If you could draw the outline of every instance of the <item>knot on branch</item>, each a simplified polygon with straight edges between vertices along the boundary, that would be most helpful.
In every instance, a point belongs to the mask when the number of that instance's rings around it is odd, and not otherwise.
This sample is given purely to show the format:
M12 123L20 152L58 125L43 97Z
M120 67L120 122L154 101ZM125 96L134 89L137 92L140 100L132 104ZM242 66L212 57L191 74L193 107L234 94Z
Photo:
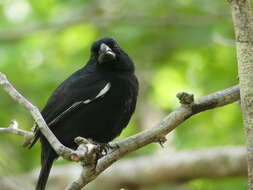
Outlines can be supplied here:
M18 128L18 124L16 120L11 120L9 125L8 128L15 130L19 129Z
M192 94L190 94L186 92L181 92L176 95L176 96L179 100L182 105L189 105L193 103L194 103L194 95Z

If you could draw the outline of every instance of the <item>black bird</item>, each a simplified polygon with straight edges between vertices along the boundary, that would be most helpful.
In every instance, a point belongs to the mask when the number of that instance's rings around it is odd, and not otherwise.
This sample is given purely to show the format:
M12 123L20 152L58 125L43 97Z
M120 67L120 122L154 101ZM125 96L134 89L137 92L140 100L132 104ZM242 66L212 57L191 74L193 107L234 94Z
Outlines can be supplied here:
M122 129L126 127L135 109L138 91L138 81L134 73L134 65L130 57L120 48L115 40L108 37L95 41L92 45L90 59L84 67L74 73L68 78L53 92L41 113L49 127L63 145L74 149L78 146L74 143L74 139L79 136L91 139L96 142L101 143L108 143L121 133ZM35 129L35 138L31 146L39 139L41 143L41 169L36 187L36 190L44 190L53 162L58 156L49 143L39 130L37 126Z

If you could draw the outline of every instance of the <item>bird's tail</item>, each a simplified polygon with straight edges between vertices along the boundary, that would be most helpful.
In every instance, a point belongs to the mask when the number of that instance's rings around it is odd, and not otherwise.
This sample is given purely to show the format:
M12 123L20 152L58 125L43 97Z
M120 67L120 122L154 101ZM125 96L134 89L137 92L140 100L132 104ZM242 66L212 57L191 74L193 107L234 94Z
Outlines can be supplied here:
M48 151L46 155L42 155L41 166L41 168L38 181L37 180L36 190L45 190L46 185L51 168L55 158L55 157L51 155L53 154L48 154Z

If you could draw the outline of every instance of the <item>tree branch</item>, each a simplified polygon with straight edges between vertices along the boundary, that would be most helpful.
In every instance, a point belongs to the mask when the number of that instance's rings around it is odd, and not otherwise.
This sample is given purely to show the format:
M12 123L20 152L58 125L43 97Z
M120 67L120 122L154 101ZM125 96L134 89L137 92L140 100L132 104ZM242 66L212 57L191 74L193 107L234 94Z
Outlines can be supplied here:
M183 183L194 179L205 178L212 179L226 177L246 176L247 174L246 152L245 147L221 147L217 148L212 148L201 150L187 151L183 150L179 151L171 152L171 154L165 153L149 156L143 156L135 158L122 159L117 162L100 175L95 181L86 186L85 190L103 189L118 190L122 188L129 189L137 189L141 187L150 187L161 184L168 184ZM57 190L62 190L65 186L76 178L77 178L81 168L74 164L55 166L50 175L47 187L48 189ZM0 186L6 190L14 190L19 189L21 190L32 189L37 180L39 169L33 171L25 174L9 177L0 178ZM24 179L29 179L29 183L24 183ZM23 188L19 188L21 183Z
M205 150L185 151L173 152L170 154L162 154L144 157L140 157L127 160L120 161L111 167L100 177L96 181L101 184L106 184L106 181L112 181L109 179L113 179L114 183L113 185L107 184L108 189L114 188L117 189L124 187L146 186L155 185L166 183L172 183L183 182L198 178L215 178L231 176L246 176L247 172L246 157L246 153L245 148L237 147L224 147L220 148L210 148ZM160 175L153 175L158 174Z
M235 86L203 97L195 100L193 96L184 92L177 95L181 103L180 107L171 113L156 125L150 129L148 129L120 141L111 144L112 147L119 147L112 150L105 156L98 160L97 165L94 156L97 152L98 148L81 138L76 139L80 145L76 151L70 149L62 145L50 130L36 107L35 107L13 88L4 75L0 72L0 85L2 85L6 92L10 94L13 99L29 110L40 129L57 153L65 159L73 160L82 160L83 168L82 173L79 178L67 187L66 190L79 190L91 181L93 180L102 172L116 161L128 153L136 150L146 145L154 142L158 142L162 144L165 140L165 136L180 124L193 115L206 110L229 104L239 100L239 86ZM74 159L72 157L74 154Z
M27 135L28 136L32 136L33 138L33 133L31 132L25 131L21 129L18 128L18 124L17 121L13 120L11 121L9 126L5 128L0 128L0 132L14 134L21 136L23 136L23 137Z
M14 88L7 79L5 75L4 74L0 72L0 86L2 86L5 91L16 101L30 112L33 118L37 124L39 128L42 133L47 139L57 154L65 159L72 161L79 161L87 157L91 158L96 152L99 148L98 146L91 144L85 140L81 138L77 138L77 144L79 144L79 146L77 150L73 150L65 146L59 141L48 127L37 107L33 105ZM4 130L8 132L8 129Z
M102 172L116 161L128 153L136 150L148 144L155 142L159 142L164 141L165 136L183 122L191 116L200 112L210 109L218 107L235 102L235 101L239 100L239 85L205 96L195 100L192 97L192 101L186 103L188 104L183 104L177 109L171 113L156 125L149 129L143 131L120 141L111 144L115 146L121 147L120 148L110 153L104 157L99 160L95 170L83 170L78 180L75 181L65 190L80 189L94 179ZM185 99L189 99L190 94L184 93L184 95L178 95L180 101L185 103Z
M17 135L22 136L24 137L24 141L23 146L26 146L31 143L31 139L32 140L34 136L33 132L25 131L21 129L18 128L18 124L17 121L13 120L11 121L9 126L5 128L0 128L0 132L12 134L16 134Z

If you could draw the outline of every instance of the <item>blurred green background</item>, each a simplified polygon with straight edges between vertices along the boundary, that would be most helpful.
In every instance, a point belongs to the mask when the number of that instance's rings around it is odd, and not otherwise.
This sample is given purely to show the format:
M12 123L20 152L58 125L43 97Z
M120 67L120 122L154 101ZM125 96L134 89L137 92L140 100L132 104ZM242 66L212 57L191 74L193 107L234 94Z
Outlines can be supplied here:
M145 128L150 127L175 108L179 106L175 95L182 90L192 93L197 97L238 84L235 49L233 42L233 28L229 6L225 0L220 1L202 0L179 0L175 1L157 0L119 0L77 0L73 1L63 0L45 0L41 1L27 0L0 0L0 71L5 73L16 88L35 105L42 108L51 92L67 77L73 72L84 65L89 57L89 49L92 42L103 36L110 36L116 39L121 47L131 56L135 63L141 86L137 110L129 126L123 133L120 138L131 135ZM238 103L218 109L204 112L188 120L171 135L171 140L167 146L180 150L185 149L195 149L229 145L244 145L244 137L240 111ZM7 176L30 171L40 165L39 144L30 151L21 147L22 138L12 135L0 134L0 176ZM28 112L18 105L4 92L0 89L0 127L6 127L12 119L17 119L21 128L29 130L34 123ZM246 178L227 178L216 180L200 179L186 183L191 190L210 189L246 189ZM150 145L130 155L135 156L152 154L160 148L155 145ZM57 164L66 163L62 161Z

